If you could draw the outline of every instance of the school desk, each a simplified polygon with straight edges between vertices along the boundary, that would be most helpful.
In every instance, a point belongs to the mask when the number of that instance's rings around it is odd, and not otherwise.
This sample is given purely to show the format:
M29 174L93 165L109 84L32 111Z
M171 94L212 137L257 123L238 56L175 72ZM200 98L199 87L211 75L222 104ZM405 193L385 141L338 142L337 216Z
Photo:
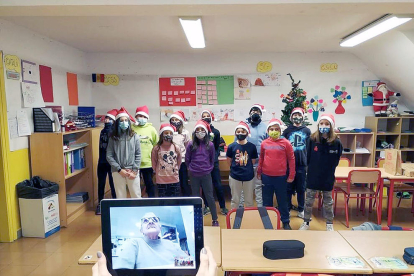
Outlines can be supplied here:
M218 267L222 266L221 265L221 236L220 227L204 226L204 244L210 247ZM78 261L78 264L83 265L94 265L97 261L97 257L96 255L97 251L102 251L102 236L99 236L96 240L81 257Z
M222 242L222 268L224 271L249 272L283 272L302 273L365 274L372 274L372 270L369 266L338 232L316 231L305 231L293 230L289 231L277 230L251 229L223 229L221 234ZM270 260L263 257L263 243L268 240L293 240L301 240L305 245L305 257L296 259ZM332 265L328 262L328 257L357 257L363 263L363 267L359 268L343 268Z
M414 273L414 265L407 265L408 269L396 269L378 268L370 259L374 257L397 257L405 263L402 258L405 247L414 247L414 231L338 231L341 236L347 241L372 268L374 273L398 273L403 274L410 273Z

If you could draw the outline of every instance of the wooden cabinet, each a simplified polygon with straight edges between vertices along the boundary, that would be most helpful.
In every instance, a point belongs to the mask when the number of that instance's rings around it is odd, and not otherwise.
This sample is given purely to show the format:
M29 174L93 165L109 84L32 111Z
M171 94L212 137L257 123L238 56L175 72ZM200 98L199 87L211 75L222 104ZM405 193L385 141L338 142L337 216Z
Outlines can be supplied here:
M373 140L374 133L337 133L338 136L343 146L344 150L341 156L349 159L352 167L371 167L373 162L373 150L374 138Z
M88 209L92 208L95 196L96 170L96 144L99 143L99 130L97 141L96 138L95 129L85 129L76 131L53 133L35 133L30 136L30 149L31 167L32 177L37 175L43 178L55 182L59 185L59 202L61 226L66 227L71 222ZM82 169L76 170L69 174L65 174L65 155L77 149L83 149L85 166ZM78 192L88 192L89 200L83 203L66 203L66 195ZM63 150L64 141L69 138L76 144L68 150Z

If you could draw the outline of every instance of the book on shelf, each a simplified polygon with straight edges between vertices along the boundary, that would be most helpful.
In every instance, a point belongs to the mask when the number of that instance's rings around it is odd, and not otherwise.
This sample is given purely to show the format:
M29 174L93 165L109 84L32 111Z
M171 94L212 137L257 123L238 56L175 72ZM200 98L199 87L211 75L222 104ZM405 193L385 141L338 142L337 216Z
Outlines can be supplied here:
M68 194L67 194L66 198L66 202L75 203L81 203L85 202L89 199L89 195L88 192L76 192L78 193Z
M77 170L78 170L82 169L86 167L85 158L85 152L83 148L77 150L69 152L64 153L65 172L65 176L69 175L73 173Z

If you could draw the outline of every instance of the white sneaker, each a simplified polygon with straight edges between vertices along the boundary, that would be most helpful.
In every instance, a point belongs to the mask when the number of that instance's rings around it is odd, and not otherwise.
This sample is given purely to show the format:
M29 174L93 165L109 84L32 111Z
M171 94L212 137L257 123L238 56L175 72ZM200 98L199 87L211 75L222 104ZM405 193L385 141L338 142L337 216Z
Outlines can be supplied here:
M310 226L305 222L303 223L302 224L299 229L300 230L309 230Z
M304 211L300 212L298 212L297 215L298 217L303 219L304 217Z
M333 224L329 223L327 224L326 225L326 231L334 231L334 229Z

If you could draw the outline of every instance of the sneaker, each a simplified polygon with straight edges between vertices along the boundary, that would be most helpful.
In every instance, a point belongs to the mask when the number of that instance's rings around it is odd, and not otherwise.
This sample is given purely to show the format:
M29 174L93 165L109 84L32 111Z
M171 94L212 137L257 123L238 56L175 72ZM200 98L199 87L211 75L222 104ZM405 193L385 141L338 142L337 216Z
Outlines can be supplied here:
M283 223L283 229L286 230L292 230L292 229L289 223Z
M304 211L300 212L298 212L297 215L298 217L304 219Z
M221 208L221 214L226 215L227 215L228 211L228 209L224 207L225 208Z
M213 220L212 222L212 226L217 227L219 227L219 222L217 220Z
M209 207L205 207L203 210L203 216L205 216L211 213L210 208Z
M291 209L295 211L298 211L298 207L297 207L293 205L292 205Z
M334 231L334 228L332 223L327 223L326 226L326 231Z
M300 230L309 230L310 227L308 223L304 222L303 222L299 229Z
M101 215L101 211L100 204L98 204L95 212L96 215Z

